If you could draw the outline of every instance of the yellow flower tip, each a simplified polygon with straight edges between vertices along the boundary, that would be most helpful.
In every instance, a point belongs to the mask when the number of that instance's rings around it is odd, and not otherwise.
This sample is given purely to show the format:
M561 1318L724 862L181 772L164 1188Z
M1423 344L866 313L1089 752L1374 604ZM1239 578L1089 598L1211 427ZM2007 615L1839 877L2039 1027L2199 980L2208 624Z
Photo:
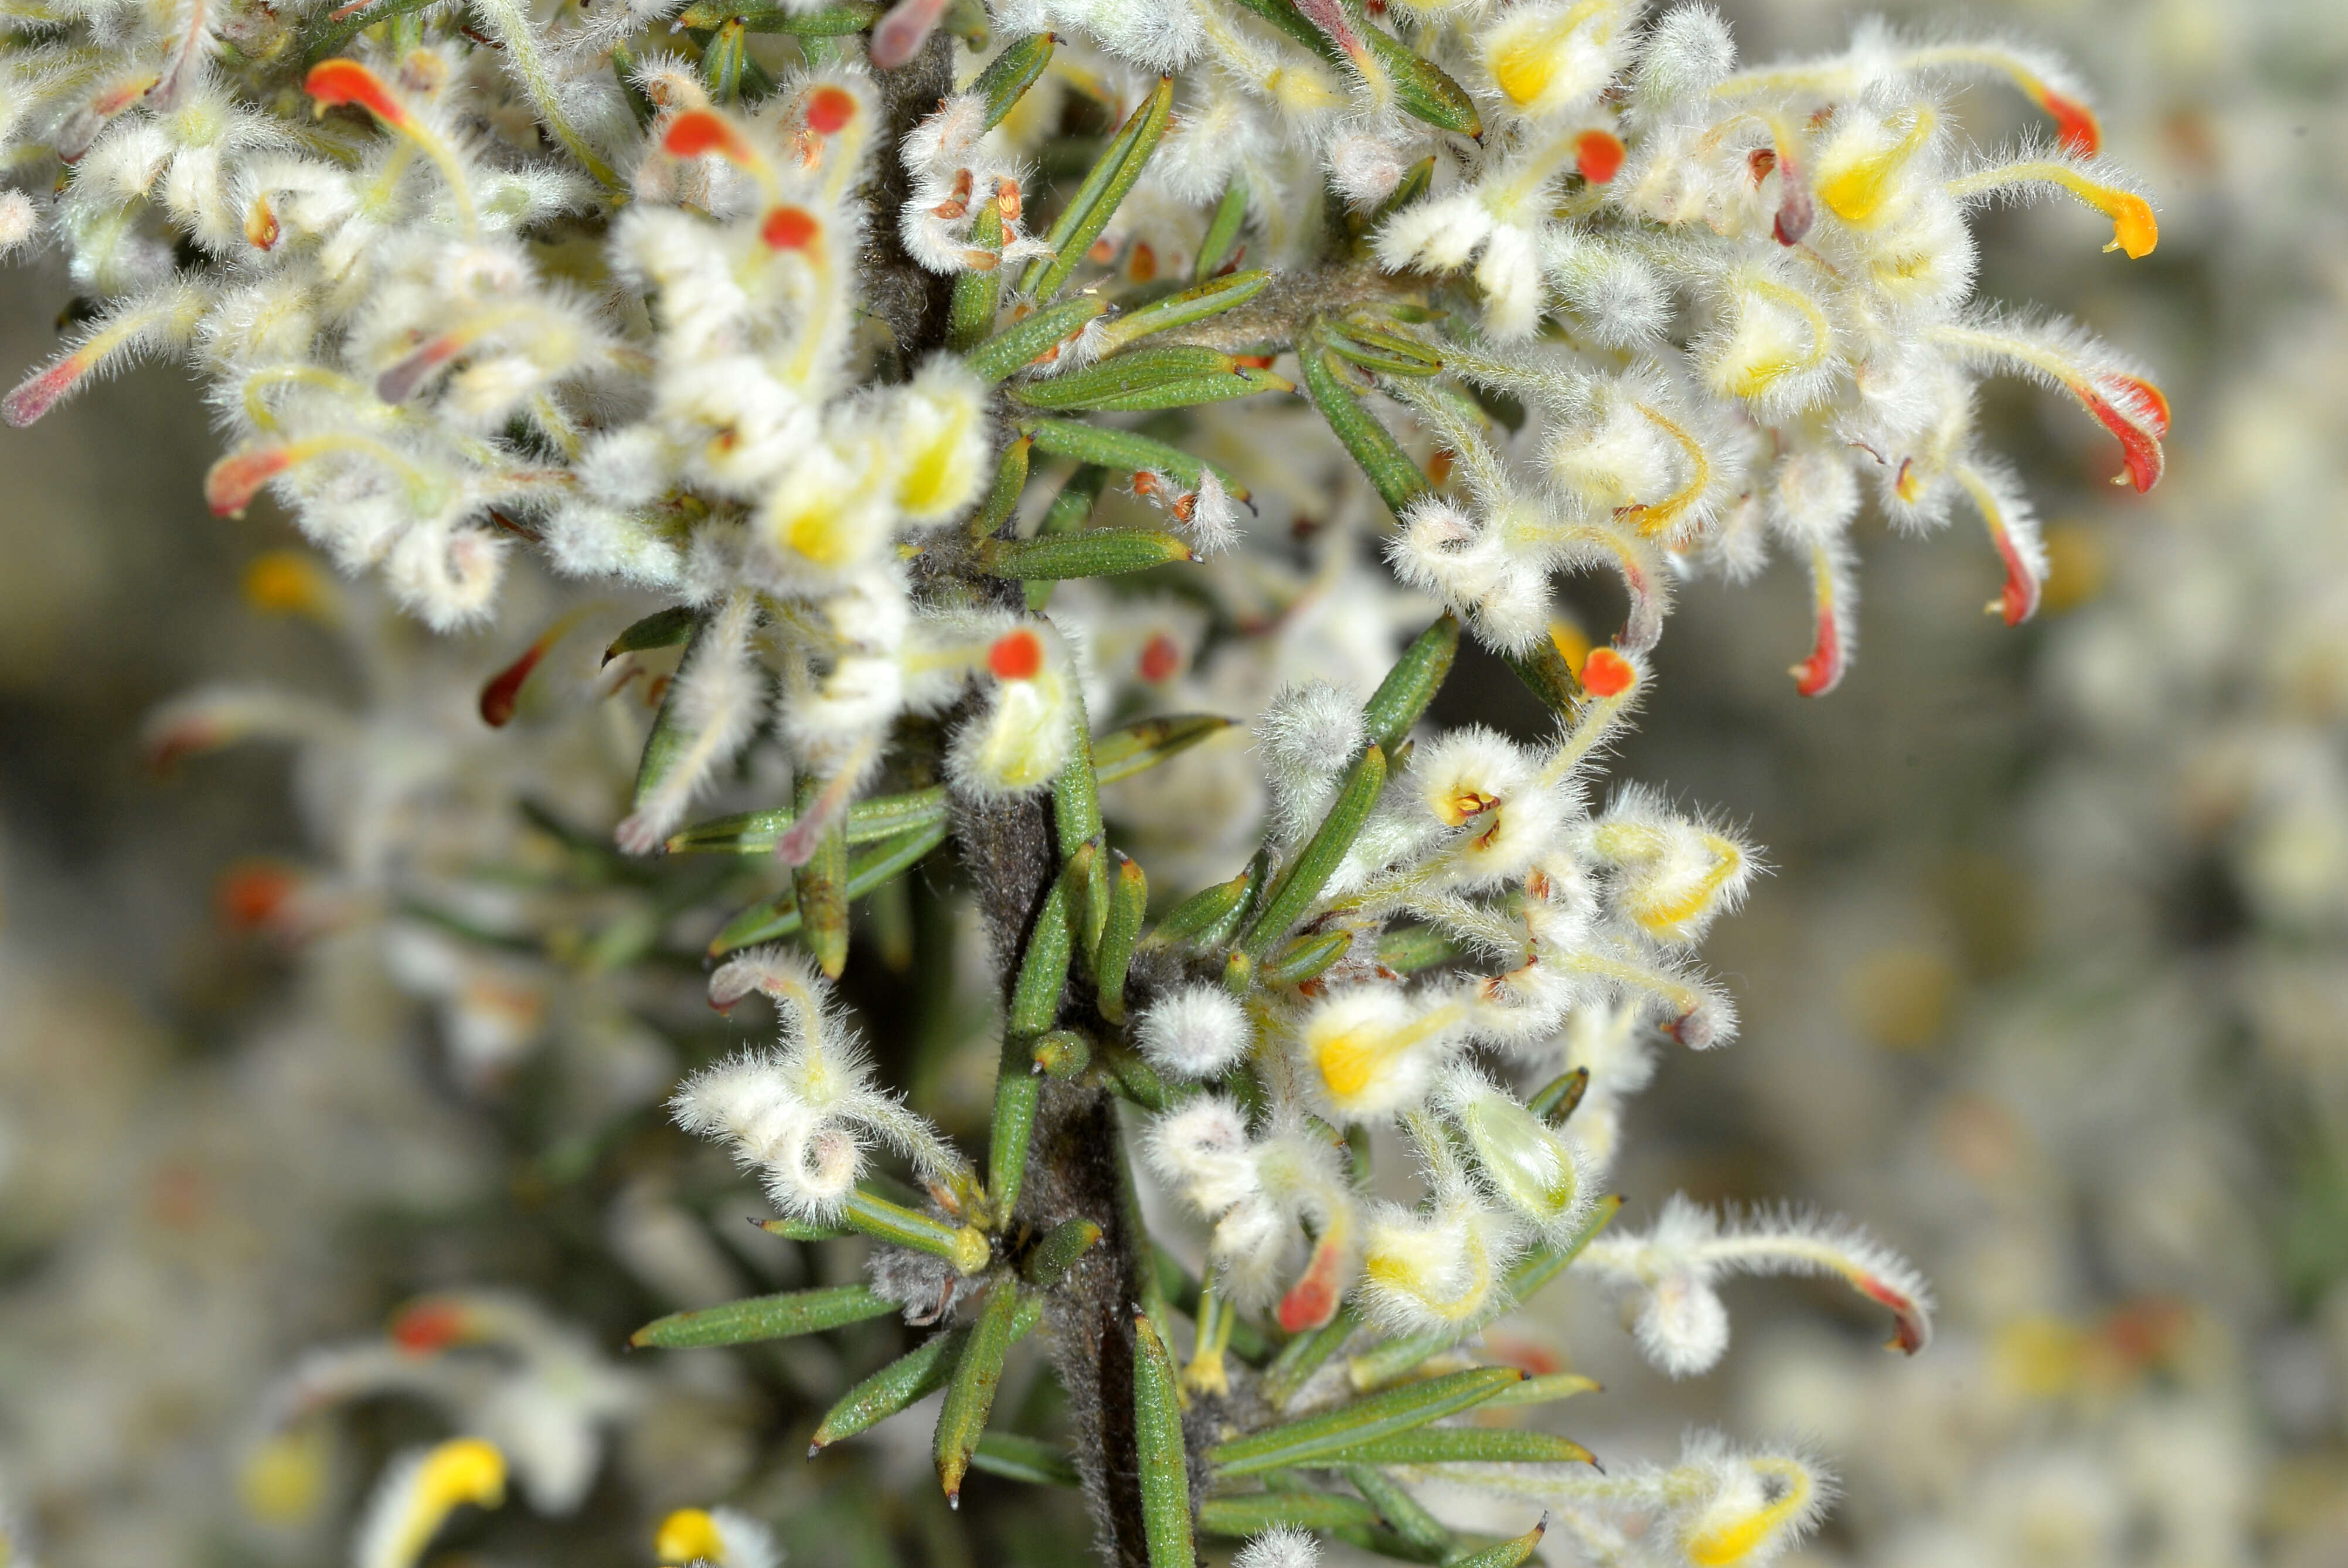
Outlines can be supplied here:
M2139 259L2152 253L2157 245L2158 237L2157 219L2148 202L2131 192L2116 191L2110 193L2110 204L2106 209L2113 219L2115 237L2104 251L2121 250L2131 259Z
M273 1435L247 1457L238 1474L238 1498L250 1517L266 1525L294 1525L314 1515L325 1494L328 1464L327 1438L322 1427L304 1424Z
M655 1534L654 1550L660 1563L682 1565L702 1561L724 1565L725 1553L723 1538L713 1515L704 1509L688 1508L674 1511L662 1522Z
M1870 128L1859 129L1851 138L1842 139L1821 157L1814 188L1818 198L1844 222L1864 226L1881 215L1898 189L1898 175L1931 137L1937 118L1929 108L1918 108L1912 126L1896 141L1885 147L1876 140L1878 133Z
M493 1509L502 1504L508 1470L503 1454L494 1444L478 1438L460 1438L443 1442L427 1454L419 1480L418 1506L435 1509L435 1518L443 1518L461 1503Z
M1763 1458L1749 1461L1756 1480L1776 1490L1774 1497L1753 1507L1740 1498L1708 1510L1691 1524L1681 1543L1688 1561L1698 1568L1728 1568L1749 1561L1776 1542L1781 1532L1805 1517L1816 1491L1807 1467L1787 1458Z
M1583 665L1592 646L1591 640L1581 628L1570 621L1560 619L1551 622L1548 633L1550 641L1577 679L1581 679Z
M335 606L335 592L330 580L304 552L293 550L273 550L257 556L246 568L242 583L242 595L250 607L269 614L303 614L322 622L330 619Z

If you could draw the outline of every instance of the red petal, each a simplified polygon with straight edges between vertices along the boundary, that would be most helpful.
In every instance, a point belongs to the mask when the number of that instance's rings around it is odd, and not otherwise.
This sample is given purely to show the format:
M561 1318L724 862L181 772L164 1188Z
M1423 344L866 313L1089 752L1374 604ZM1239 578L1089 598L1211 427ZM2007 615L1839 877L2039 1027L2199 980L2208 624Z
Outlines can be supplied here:
M304 82L304 91L320 104L329 108L355 104L363 107L387 124L399 128L408 123L406 108L366 66L347 57L323 61L310 71Z

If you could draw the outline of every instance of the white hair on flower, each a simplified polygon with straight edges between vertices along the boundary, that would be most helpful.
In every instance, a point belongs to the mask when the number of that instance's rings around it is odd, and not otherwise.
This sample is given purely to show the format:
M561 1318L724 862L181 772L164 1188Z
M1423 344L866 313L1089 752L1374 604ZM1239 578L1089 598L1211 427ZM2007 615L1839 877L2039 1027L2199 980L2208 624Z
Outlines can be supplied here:
M1833 1274L1892 1312L1896 1325L1892 1346L1912 1355L1931 1341L1932 1305L1929 1287L1910 1264L1849 1222L1784 1210L1760 1212L1726 1221L1675 1193L1646 1235L1616 1232L1600 1237L1585 1250L1576 1265L1630 1293L1637 1305L1636 1332L1642 1350L1654 1365L1676 1377L1705 1371L1725 1352L1730 1328L1716 1286L1721 1278L1736 1273Z
M802 954L771 944L739 954L712 975L711 999L723 1006L756 990L777 1001L782 1039L777 1047L746 1050L698 1071L669 1100L673 1117L684 1130L728 1142L738 1165L760 1174L772 1201L792 1217L819 1222L834 1218L864 1170L867 1139L877 1139L911 1160L924 1177L940 1178L967 1170L967 1162L926 1119L905 1108L901 1096L872 1088L872 1067L855 1034L839 1016L829 985Z

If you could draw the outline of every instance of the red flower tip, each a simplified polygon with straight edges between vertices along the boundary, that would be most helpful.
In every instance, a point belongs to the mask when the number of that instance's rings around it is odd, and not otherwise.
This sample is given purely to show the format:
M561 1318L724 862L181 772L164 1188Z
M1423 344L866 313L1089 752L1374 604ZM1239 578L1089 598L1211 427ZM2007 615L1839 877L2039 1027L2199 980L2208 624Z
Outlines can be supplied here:
M679 114L669 125L662 142L664 151L675 158L690 159L715 152L741 166L751 161L749 151L732 126L717 114L705 110L691 110Z
M264 447L231 454L216 461L207 474L204 490L208 506L215 516L240 515L263 484L292 466L290 450L283 447Z
M2092 158L2099 154L2102 138L2098 119L2085 104L2048 91L2040 99L2041 107L2055 120L2059 143L2064 150L2082 158Z
M1823 603L1818 606L1816 641L1812 654L1790 669L1796 681L1797 694L1804 696L1820 696L1833 690L1843 676L1846 665L1838 628L1830 607Z
M1030 628L1021 627L1004 634L991 645L987 657L989 668L998 678L1009 680L1030 680L1041 672L1044 662L1044 650L1041 638Z
M1154 683L1165 681L1179 672L1182 662L1181 646L1169 635L1160 633L1150 639L1139 656L1138 672L1144 680Z
M2166 467L2161 440L2168 429L2169 411L2165 397L2148 382L2132 376L2112 375L2099 378L2099 383L2077 388L2084 406L2122 443L2127 481L2141 494L2157 485Z
M1612 181L1625 158L1625 146L1617 137L1601 129L1581 132L1575 144L1577 161L1580 171L1586 180L1594 184L1603 184Z
M71 388L88 366L80 355L74 355L20 384L0 402L0 416L11 428L26 428L41 418Z
M427 1298L405 1306L395 1317L390 1329L390 1336L398 1348L412 1355L430 1355L462 1341L469 1329L468 1315L460 1304L442 1298Z
M251 861L233 866L222 874L215 887L215 906L221 922L237 932L252 932L267 925L301 885L299 876L282 865L264 861Z
M844 129L855 116L857 105L852 94L836 86L826 85L816 88L809 95L806 104L805 116L807 126L819 135L831 136Z
M517 708L521 688L547 652L551 639L543 637L482 686L478 707L483 721L492 728L502 727L510 721Z
M820 224L813 213L797 206L779 206L769 211L761 223L760 235L765 244L772 250L805 250L811 246L820 232Z
M407 124L408 115L404 106L368 67L354 59L335 58L324 61L312 68L304 81L304 92L324 108L355 104L364 108L387 124L397 128Z
M1603 699L1618 696L1631 688L1637 677L1635 667L1612 648L1601 646L1591 650L1584 660L1581 675L1583 686L1591 695Z

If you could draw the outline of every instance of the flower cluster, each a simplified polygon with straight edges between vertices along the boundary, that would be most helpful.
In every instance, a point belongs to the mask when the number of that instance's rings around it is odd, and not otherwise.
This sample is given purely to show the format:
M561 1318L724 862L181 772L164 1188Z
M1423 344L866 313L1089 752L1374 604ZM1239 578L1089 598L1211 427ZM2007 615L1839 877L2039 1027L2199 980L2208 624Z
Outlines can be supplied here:
M1741 74L1716 15L1605 0L1354 6L1350 0L1017 0L842 5L426 7L58 6L8 33L1 246L57 245L96 313L4 406L18 426L133 356L170 352L201 370L231 445L205 482L217 514L272 497L320 549L444 633L534 604L521 656L414 725L252 687L201 694L158 717L159 757L277 735L357 783L335 879L252 889L257 920L291 936L384 916L407 986L439 1002L475 1088L514 1071L556 1005L620 1028L606 975L706 944L712 1004L770 997L781 1038L687 1077L668 1109L757 1177L791 1240L868 1239L867 1283L705 1305L646 1324L633 1344L679 1348L782 1337L895 1314L941 1331L839 1398L814 1432L819 1451L943 1388L932 1455L950 1501L973 1470L1057 1479L1068 1461L987 1428L1009 1351L1034 1331L1052 1339L1081 1481L1116 1558L1180 1568L1198 1532L1258 1536L1251 1561L1295 1568L1298 1520L1446 1560L1468 1550L1393 1478L1531 1495L1595 1558L1760 1563L1815 1522L1829 1484L1808 1458L1694 1439L1677 1465L1585 1477L1586 1449L1550 1432L1444 1424L1588 1388L1474 1360L1478 1333L1570 1265L1627 1293L1643 1349L1674 1375L1710 1367L1728 1338L1717 1281L1735 1270L1830 1272L1894 1313L1902 1350L1927 1340L1929 1297L1914 1271L1849 1227L1774 1214L1728 1225L1675 1202L1645 1236L1606 1234L1623 1100L1645 1084L1653 1037L1706 1049L1735 1036L1735 1009L1693 952L1761 869L1739 830L1595 769L1644 699L1675 577L1756 571L1772 537L1807 560L1818 609L1801 691L1831 689L1856 643L1850 534L1866 490L1902 526L1978 509L2006 565L2005 619L2034 610L2045 561L2014 479L1974 438L1975 380L2011 368L2064 387L2119 439L2136 489L2158 479L2167 407L2148 380L2066 325L1974 304L1969 205L2060 190L2106 213L2131 257L2154 244L2149 205L2096 158L2096 125L2066 77L2025 49L1912 45L1878 29L1837 57ZM634 1396L530 1310L472 1296L423 1309L429 1367L370 1346L297 1369L294 1405L398 1386L480 1432L394 1465L359 1535L366 1568L408 1568L455 1506L499 1501L509 1463L533 1506L566 1511ZM1000 1054L982 1161L881 1084L838 996L853 943L950 835L1001 974ZM466 876L510 847L497 832L403 835L415 802L498 772L489 738L530 701L602 728L573 769L542 756L489 792L565 783L609 841L559 840L625 908L583 938L562 899L417 923L417 841ZM1468 632L1507 662L1548 717L1535 738L1426 722ZM2011 78L2056 119L2063 143L1980 160L1961 150L1942 90L1982 73ZM1209 1226L1200 1274L1169 1283L1116 1134L1122 1100L1158 1186ZM722 1508L670 1516L662 1557L763 1568L774 1553L757 1522ZM1611 645L1579 643L1552 605L1552 573L1594 567L1620 575L1631 610ZM654 711L623 786L601 752L633 694ZM314 612L344 592L282 562L255 592ZM593 617L613 623L602 665L551 675L566 637ZM659 607L539 593L528 565ZM1361 1499L1254 1479L1341 1468ZM701 882L644 863L662 852L721 858ZM1516 1568L1542 1528L1477 1559Z

